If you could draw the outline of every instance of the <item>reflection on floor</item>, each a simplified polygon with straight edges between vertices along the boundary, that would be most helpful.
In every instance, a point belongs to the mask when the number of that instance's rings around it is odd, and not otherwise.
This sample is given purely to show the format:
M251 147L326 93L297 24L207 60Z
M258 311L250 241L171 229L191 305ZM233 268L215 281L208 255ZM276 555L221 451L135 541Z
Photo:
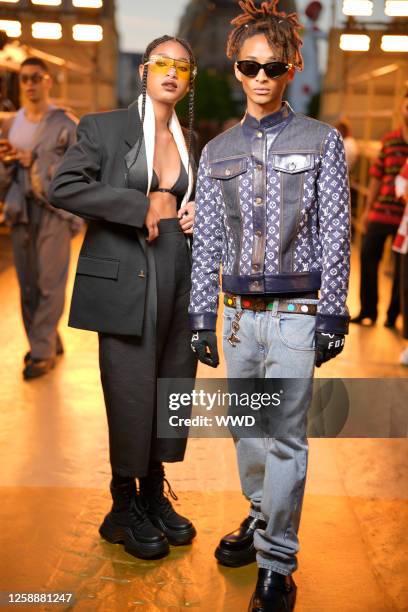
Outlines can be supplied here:
M256 566L233 570L217 565L212 553L220 536L236 526L245 515L248 506L240 493L232 441L220 439L191 439L185 463L168 466L167 473L179 497L178 506L195 521L199 534L192 547L172 548L169 558L154 563L137 560L99 538L97 528L109 506L106 422L99 383L96 335L62 327L67 353L55 370L45 378L25 384L21 378L21 360L26 348L19 312L17 288L13 269L9 268L0 274L0 292L3 297L0 323L2 376L0 391L0 501L1 535L0 590L73 591L77 596L75 610L108 611L141 609L149 611L197 608L206 611L237 612L246 610L256 576ZM315 440L311 440L310 465L301 529L301 548L296 579L299 589L297 612L381 612L408 609L407 568L408 495L407 440ZM378 325L374 328L352 328L343 354L318 372L318 376L381 377L405 377L408 371L396 364L402 344L398 334ZM199 372L200 377L225 376L224 364L215 372L203 366ZM356 312L357 277L354 272L350 303ZM385 278L381 288L385 295L390 281ZM75 242L73 262L79 247Z

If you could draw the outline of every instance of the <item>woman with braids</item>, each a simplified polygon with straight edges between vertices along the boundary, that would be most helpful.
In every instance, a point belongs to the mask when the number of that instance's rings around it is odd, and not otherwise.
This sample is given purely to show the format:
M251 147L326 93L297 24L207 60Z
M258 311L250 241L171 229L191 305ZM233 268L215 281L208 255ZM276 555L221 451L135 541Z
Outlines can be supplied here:
M285 88L303 66L298 16L277 11L277 1L263 2L258 8L252 0L238 2L243 12L232 22L235 27L229 37L227 54L233 60L236 78L241 82L247 98L247 111L242 121L207 144L203 151L197 178L190 319L193 334L192 345L201 361L215 368L218 364L216 326L219 272L221 264L224 299L223 345L229 381L229 391L242 392L242 379L256 379L248 382L246 388L272 392L283 389L280 404L261 408L258 429L243 432L233 427L242 491L250 505L249 514L237 529L222 538L214 554L221 564L236 567L257 561L259 567L258 580L249 611L287 612L295 606L296 586L291 574L297 569L298 533L307 468L308 446L306 434L307 412L311 402L314 369L341 352L348 326L347 296L349 269L349 196L348 175L342 139L338 131L330 126L294 112L283 99Z
M188 545L197 533L191 521L177 513L170 502L169 495L177 499L165 477L162 462L183 461L187 440L157 438L156 382L158 378L195 378L196 359L191 350L188 317L191 258L188 242L194 220L194 202L190 201L194 180L191 146L194 94L195 61L189 44L181 39L165 36L154 41L147 47L140 70L142 94L128 109L84 116L79 124L77 143L69 149L52 183L50 198L54 206L73 212L89 221L77 268L69 324L74 327L98 332L101 377L107 412L112 473L111 490L113 506L100 527L100 534L111 543L123 543L127 553L146 559L162 557L169 553L169 545ZM190 125L186 141L174 110L175 104L188 94L190 98Z

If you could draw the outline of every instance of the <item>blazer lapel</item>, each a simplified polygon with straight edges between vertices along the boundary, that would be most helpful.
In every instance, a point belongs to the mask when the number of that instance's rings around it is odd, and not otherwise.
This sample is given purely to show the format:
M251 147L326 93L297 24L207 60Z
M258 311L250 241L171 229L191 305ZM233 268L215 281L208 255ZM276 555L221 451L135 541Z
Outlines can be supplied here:
M133 103L129 105L128 109L127 128L126 126L125 140L129 146L129 147L133 147L136 142L137 142L141 128L141 123L139 115L138 106L138 100L136 99Z
M137 160L136 157L139 146L140 139L144 137L138 110L138 105L137 100L128 107L128 117L125 138L126 143L130 147L129 151L125 154L124 159L126 167L126 173L127 187L137 189L147 194L148 182L148 175L146 153L144 142L143 141Z

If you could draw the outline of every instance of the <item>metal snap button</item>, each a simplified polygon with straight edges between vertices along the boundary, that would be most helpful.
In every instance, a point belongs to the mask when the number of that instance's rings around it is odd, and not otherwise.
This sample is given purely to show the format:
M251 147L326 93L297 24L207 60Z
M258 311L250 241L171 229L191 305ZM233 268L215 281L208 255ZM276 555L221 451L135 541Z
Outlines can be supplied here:
M263 137L263 133L262 131L258 131L256 135L257 135L258 138L262 138Z
M231 170L230 169L226 169L225 171L225 175L228 176L232 175L231 174Z
M261 197L257 197L255 200L255 204L262 204L263 200Z
M258 271L260 267L260 265L255 263L254 265L253 263L253 270Z
M259 230L258 229L255 233L255 234L257 237L261 237L262 236L262 232Z
M291 162L289 165L289 169L292 170L296 169L296 164L295 162Z
M258 171L262 171L263 167L261 164L257 164L256 168Z

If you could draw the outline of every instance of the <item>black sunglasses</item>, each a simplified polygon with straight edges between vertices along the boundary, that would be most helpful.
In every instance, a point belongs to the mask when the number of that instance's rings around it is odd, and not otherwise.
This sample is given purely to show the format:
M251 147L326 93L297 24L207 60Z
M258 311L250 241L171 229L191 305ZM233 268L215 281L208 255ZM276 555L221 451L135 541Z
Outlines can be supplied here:
M277 78L288 72L289 69L293 67L293 64L283 62L273 61L263 64L253 60L241 60L236 62L237 67L240 72L246 76L252 78L256 77L262 68L264 70L267 77L272 79Z
M43 81L45 77L45 75L38 73L34 73L32 74L21 74L19 78L21 83L25 84L29 82L32 82L33 84L37 84Z

